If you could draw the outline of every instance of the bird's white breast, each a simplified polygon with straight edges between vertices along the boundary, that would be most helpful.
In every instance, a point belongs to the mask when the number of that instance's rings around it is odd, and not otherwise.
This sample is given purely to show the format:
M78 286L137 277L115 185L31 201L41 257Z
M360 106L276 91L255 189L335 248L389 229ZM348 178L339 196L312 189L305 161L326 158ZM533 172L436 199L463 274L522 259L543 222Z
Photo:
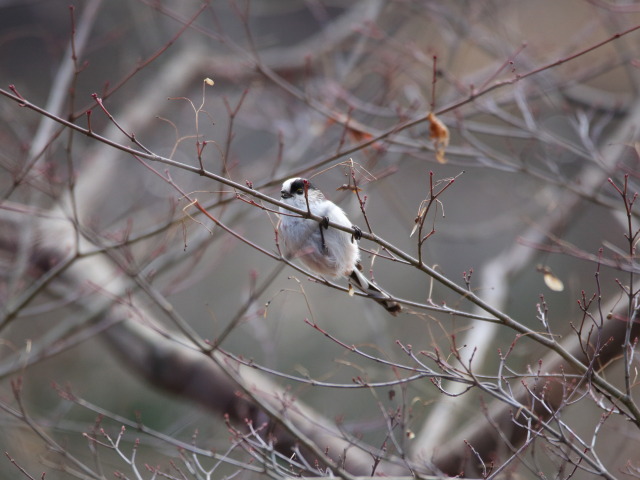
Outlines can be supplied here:
M359 259L359 250L356 242L349 233L329 227L325 229L316 221L282 214L280 228L285 245L288 254L298 258L308 267L317 273L327 276L336 276L349 275L354 268ZM328 217L330 221L344 226L351 227L351 223L341 209L331 202L324 199L316 204L310 204L311 211L316 215ZM292 213L282 209L280 213ZM307 209L305 204L301 209ZM319 228L323 228L322 235Z

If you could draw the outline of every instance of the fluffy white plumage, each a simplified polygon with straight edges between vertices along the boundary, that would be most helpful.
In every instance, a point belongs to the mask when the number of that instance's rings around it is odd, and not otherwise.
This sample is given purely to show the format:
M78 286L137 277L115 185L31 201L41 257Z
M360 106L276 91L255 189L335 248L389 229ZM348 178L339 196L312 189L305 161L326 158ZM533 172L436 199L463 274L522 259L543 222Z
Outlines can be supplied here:
M324 229L314 220L300 218L299 216L291 216L292 212L280 208L281 218L280 228L285 245L288 254L297 257L308 267L315 272L333 277L340 276L348 276L357 264L360 257L357 242L352 240L349 233L335 229ZM343 210L332 202L326 200L321 191L307 183L307 197L304 192L305 188L304 179L294 178L284 182L281 193L284 202L303 210L307 210L307 198L311 212L328 220L347 227L352 226Z
M394 316L401 311L400 305L390 300L390 296L361 274L358 267L360 256L357 240L350 233L323 225L312 219L305 219L281 207L279 228L287 254L300 260L310 269L319 274L333 277L346 276L351 278L358 287L387 309ZM282 201L301 210L310 210L313 214L323 217L331 222L351 228L352 224L342 209L324 197L321 191L313 186L308 180L301 178L290 178L283 183L281 193Z

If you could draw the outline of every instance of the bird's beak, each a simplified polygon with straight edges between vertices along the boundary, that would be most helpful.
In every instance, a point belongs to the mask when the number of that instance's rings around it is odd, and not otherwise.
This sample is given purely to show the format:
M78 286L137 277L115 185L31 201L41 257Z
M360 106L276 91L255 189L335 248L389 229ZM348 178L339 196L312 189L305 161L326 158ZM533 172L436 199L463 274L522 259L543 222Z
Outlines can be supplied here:
M293 195L292 194L288 192L283 190L282 192L281 190L281 198L286 199L293 197Z

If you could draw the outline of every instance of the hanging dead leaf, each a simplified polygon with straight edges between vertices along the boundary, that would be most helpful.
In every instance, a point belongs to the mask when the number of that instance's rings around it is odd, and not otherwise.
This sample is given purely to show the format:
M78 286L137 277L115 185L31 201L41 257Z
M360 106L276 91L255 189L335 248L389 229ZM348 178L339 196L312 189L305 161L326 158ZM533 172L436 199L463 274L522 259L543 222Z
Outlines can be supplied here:
M433 140L435 150L436 160L441 164L446 163L445 152L449 144L450 136L447 126L434 115L432 111L427 116L430 126L429 138Z
M564 285L562 281L557 277L550 273L546 273L544 276L544 280L547 287L553 291L560 292L564 290Z
M551 271L550 267L543 265L538 265L535 269L543 274L545 284L549 289L556 292L560 292L564 290L564 285L562 281Z

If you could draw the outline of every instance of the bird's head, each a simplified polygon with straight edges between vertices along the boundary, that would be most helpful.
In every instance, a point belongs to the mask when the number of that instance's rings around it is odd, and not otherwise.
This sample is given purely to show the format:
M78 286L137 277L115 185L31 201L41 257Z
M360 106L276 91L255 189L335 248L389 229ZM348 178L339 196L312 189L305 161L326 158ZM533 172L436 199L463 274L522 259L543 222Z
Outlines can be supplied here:
M324 198L322 194L311 182L304 178L296 177L298 178L290 178L283 183L281 191L281 197L283 201L299 208L304 208L308 197L309 202Z

